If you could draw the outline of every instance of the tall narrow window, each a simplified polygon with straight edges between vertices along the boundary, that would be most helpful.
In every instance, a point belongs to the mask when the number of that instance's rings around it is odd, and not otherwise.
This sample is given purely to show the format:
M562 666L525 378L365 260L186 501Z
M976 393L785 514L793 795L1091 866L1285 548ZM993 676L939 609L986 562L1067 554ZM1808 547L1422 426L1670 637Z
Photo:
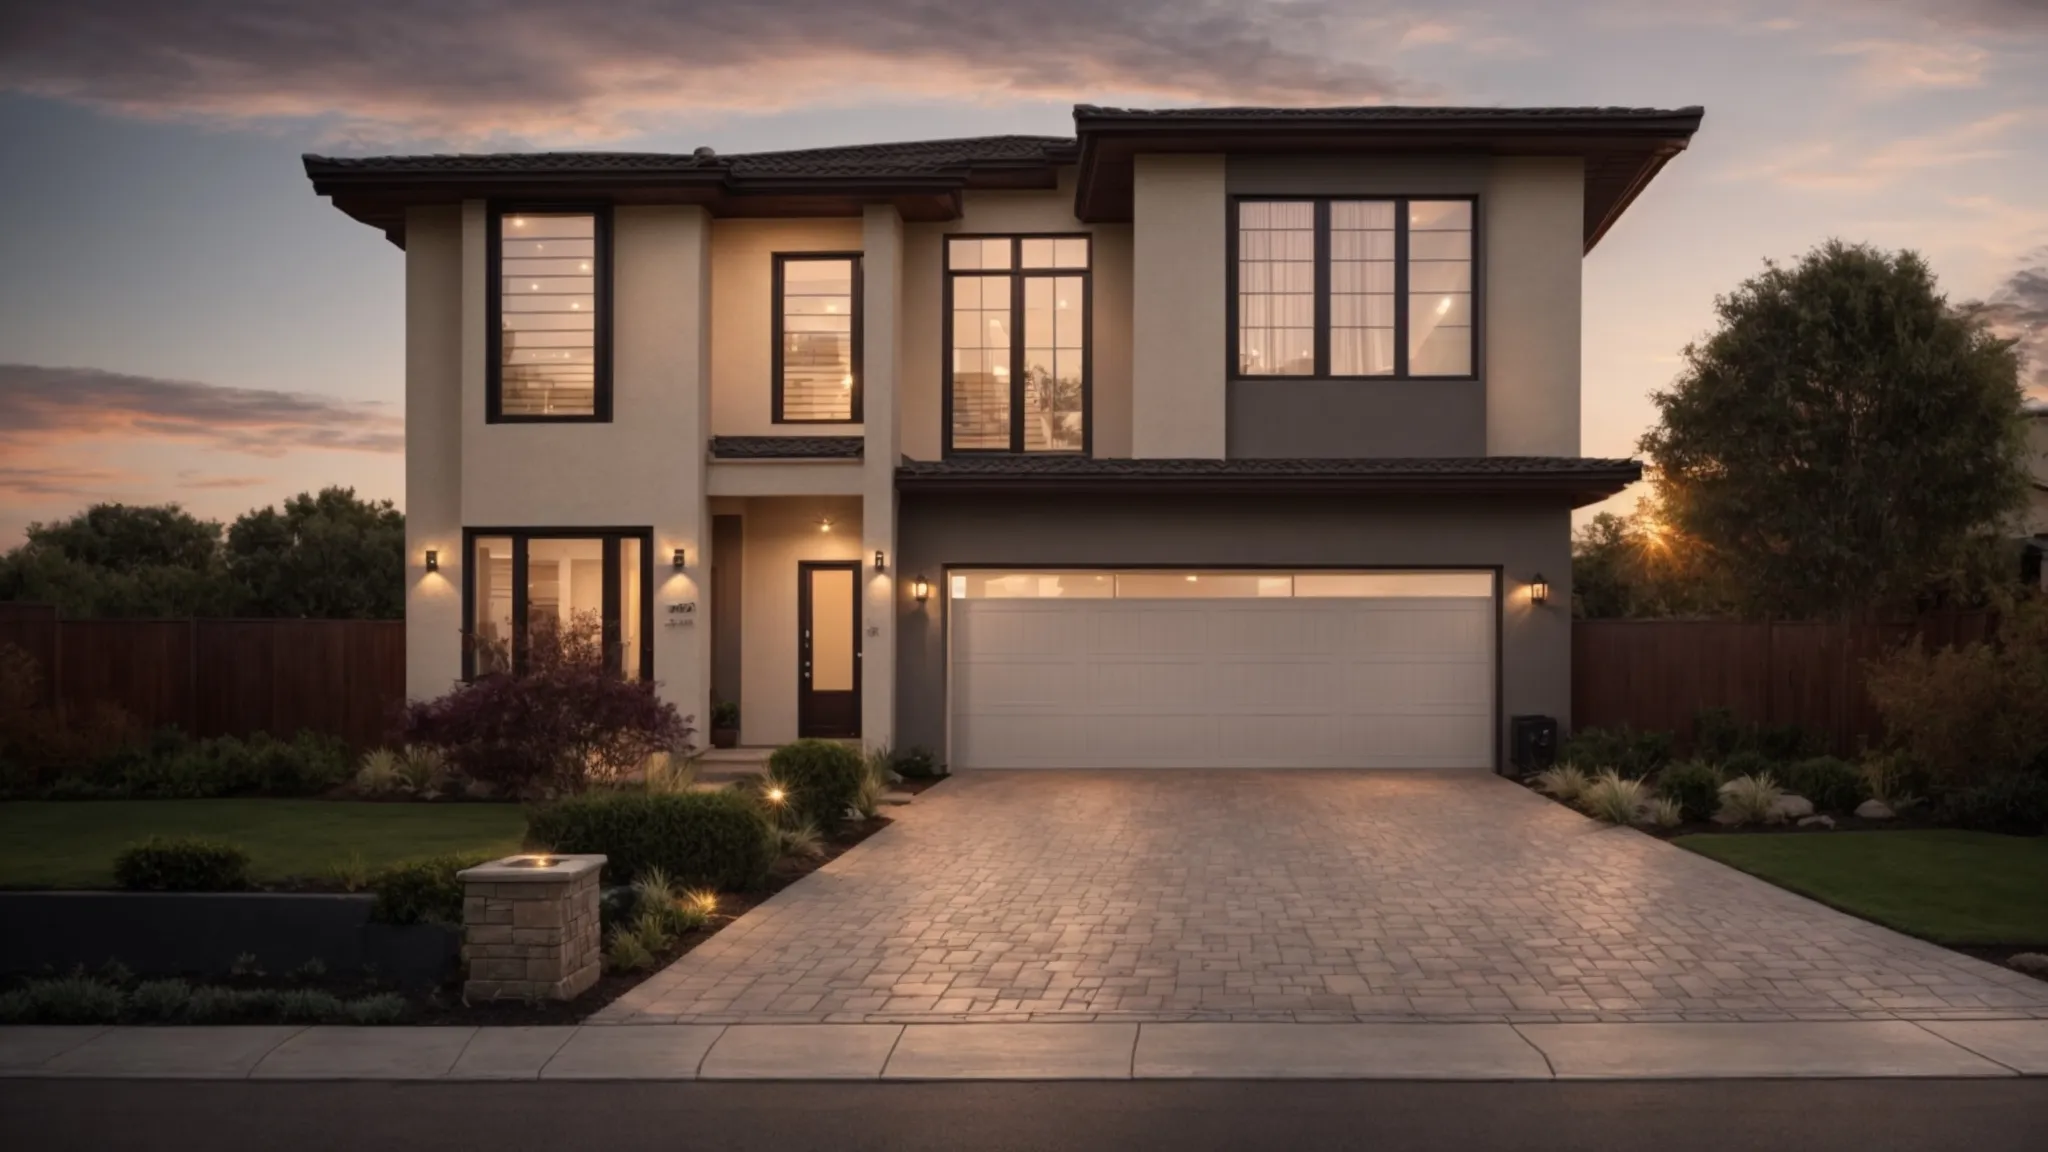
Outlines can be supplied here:
M1239 200L1234 213L1237 324L1232 334L1234 371L1241 377L1270 376L1440 378L1471 378L1475 372L1473 200L1467 199Z
M490 338L491 342L488 420L609 420L607 221L602 211L504 210L491 215Z
M774 420L779 423L849 423L861 420L860 347L860 264L858 254L780 255L774 257Z
M1081 453L1088 448L1090 241L1086 236L1048 237L956 237L948 240L946 255L949 336L948 449L954 451Z

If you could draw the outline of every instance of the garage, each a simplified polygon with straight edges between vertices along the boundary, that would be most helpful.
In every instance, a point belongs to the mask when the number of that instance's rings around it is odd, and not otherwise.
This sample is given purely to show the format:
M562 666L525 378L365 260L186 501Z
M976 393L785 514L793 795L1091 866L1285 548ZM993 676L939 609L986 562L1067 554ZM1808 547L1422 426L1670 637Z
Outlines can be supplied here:
M957 768L1490 768L1494 758L1497 610L1494 571L1268 570L953 569L946 576L950 764Z

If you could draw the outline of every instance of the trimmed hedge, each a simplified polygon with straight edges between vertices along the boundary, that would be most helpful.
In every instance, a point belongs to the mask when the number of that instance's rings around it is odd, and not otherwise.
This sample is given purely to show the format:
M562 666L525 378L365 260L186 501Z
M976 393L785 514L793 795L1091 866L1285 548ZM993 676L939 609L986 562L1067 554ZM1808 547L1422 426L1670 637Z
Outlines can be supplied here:
M605 854L609 876L613 883L633 881L657 866L680 887L753 888L765 879L777 853L770 827L756 802L736 791L675 793L609 792L571 797L533 811L529 816L528 841L560 854Z
M369 885L375 896L372 918L381 922L404 925L431 922L459 925L463 923L464 884L457 878L457 873L495 858L491 853L478 854L451 854L398 864L376 875Z
M798 818L815 822L820 829L832 829L843 823L848 809L854 805L864 782L867 764L860 752L843 744L820 739L804 739L777 748L769 759L769 774L789 788L789 807Z
M115 860L115 877L122 888L133 891L200 892L235 891L249 887L250 854L233 845L196 838L150 837L123 850Z
M1590 777L1611 770L1623 778L1639 780L1664 767L1671 759L1674 741L1671 733L1658 731L1638 731L1625 724L1612 729L1588 728L1574 732L1559 749L1558 762L1575 765Z
M1718 809L1720 801L1719 789L1723 781L1722 772L1712 764L1701 759L1670 764L1657 775L1656 788L1658 795L1679 804L1686 820L1705 820L1711 818Z
M1782 765L1776 775L1786 791L1810 800L1818 811L1846 812L1855 809L1869 794L1863 774L1856 766L1835 757L1821 756Z

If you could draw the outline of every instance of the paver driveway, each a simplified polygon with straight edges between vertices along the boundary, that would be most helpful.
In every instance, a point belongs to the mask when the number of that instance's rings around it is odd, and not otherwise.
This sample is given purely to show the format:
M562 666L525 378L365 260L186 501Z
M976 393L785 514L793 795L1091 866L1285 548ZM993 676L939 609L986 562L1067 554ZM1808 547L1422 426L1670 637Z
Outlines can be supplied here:
M594 1022L1260 1019L1768 1019L1982 1015L2048 1017L2048 984L1870 925L1630 830L1600 826L1497 777L1474 773L1126 772L962 774L903 810L898 823L775 897L606 1008Z

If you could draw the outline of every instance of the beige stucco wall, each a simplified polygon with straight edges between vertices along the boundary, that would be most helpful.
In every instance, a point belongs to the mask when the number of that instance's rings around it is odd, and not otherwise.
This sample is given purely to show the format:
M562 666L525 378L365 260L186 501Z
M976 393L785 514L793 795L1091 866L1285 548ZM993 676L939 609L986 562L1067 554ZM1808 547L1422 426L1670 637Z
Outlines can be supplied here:
M1223 458L1226 454L1226 319L1231 309L1226 296L1226 163L1221 155L1139 155L1134 164L1132 456L1156 458Z
M741 626L742 659L741 738L747 745L775 745L797 739L798 562L809 560L858 560L863 552L860 497L819 497L815 498L767 498L717 502L721 513L737 507L743 518L745 590ZM833 521L830 532L819 530L821 517Z
M452 206L410 209L407 216L405 361L406 365L406 463L407 695L416 698L439 696L461 675L462 529L460 499L462 366L463 236L460 210ZM436 573L424 569L424 553L431 548L439 554Z
M1093 455L1100 457L1129 457L1132 453L1131 392L1132 225L1120 224L1087 225L1073 217L1073 170L1065 169L1057 190L1022 192L968 192L961 220L903 226L902 341L897 395L899 451L915 460L939 459L944 441L942 394L947 360L943 332L943 236L953 233L1090 233L1094 236L1090 365L1092 384Z
M856 252L862 249L862 226L858 219L765 220L725 219L712 223L711 429L713 435L860 435L860 424L778 424L773 421L772 398L772 258L775 253L822 252Z
M1574 157L1506 157L1494 159L1482 202L1483 263L1481 271L1488 455L1579 455L1584 184L1583 161Z

